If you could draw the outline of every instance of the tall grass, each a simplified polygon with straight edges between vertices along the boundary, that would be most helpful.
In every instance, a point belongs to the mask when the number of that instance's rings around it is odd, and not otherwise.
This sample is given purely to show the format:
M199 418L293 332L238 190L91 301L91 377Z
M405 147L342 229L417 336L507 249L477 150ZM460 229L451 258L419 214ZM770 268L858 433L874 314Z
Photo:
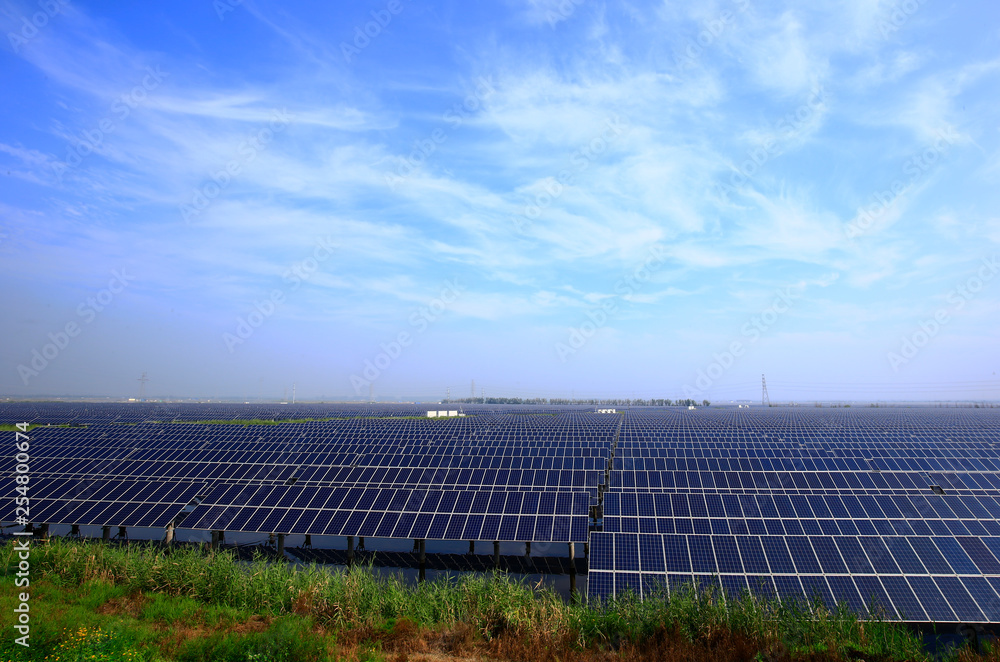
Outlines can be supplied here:
M809 604L780 603L746 594L739 600L724 601L717 590L688 585L641 600L630 595L594 604L567 604L552 590L536 590L501 573L467 574L408 586L401 577L378 574L363 566L340 571L314 565L299 568L258 559L251 564L241 563L229 552L205 552L189 546L166 550L154 545L118 547L97 542L66 541L58 538L32 549L33 575L77 586L96 579L129 592L152 592L190 598L200 602L277 617L298 614L336 631L386 629L386 625L404 620L426 629L465 625L487 642L506 636L565 643L575 649L616 648L665 637L710 647L721 636L738 635L761 650L796 652L824 651L837 656L859 652L888 659L925 659L920 636L901 625L876 619L860 620L846 608L829 609L816 599ZM9 574L15 561L12 547L6 545L0 559Z

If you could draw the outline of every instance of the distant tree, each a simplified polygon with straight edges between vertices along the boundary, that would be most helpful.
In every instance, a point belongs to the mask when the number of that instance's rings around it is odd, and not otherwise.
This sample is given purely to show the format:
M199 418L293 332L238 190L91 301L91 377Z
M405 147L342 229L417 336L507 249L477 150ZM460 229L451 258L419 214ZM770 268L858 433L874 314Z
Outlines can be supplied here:
M707 407L708 406L710 405L710 401L709 401L706 399L704 399L702 404Z

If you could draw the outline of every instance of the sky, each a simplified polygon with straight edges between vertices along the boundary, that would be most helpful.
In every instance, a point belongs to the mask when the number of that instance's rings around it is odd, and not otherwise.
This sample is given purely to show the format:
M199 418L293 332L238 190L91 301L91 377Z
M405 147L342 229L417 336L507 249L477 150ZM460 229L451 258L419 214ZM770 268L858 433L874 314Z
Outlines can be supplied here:
M377 399L488 396L760 399L763 374L772 400L1000 400L1000 212L1000 9L994 2L922 0L615 2L576 0L291 2L212 0L134 3L0 0L0 335L0 396L101 395L220 398Z

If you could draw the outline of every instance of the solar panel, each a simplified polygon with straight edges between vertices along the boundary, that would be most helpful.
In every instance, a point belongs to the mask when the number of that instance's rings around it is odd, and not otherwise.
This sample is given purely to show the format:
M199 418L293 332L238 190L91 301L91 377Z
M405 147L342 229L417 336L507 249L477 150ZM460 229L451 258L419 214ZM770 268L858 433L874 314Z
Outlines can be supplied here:
M587 591L596 596L627 589L641 593L688 578L716 584L727 596L740 588L788 599L815 591L867 614L879 608L904 621L994 620L1000 575L1000 415L995 409L925 408L698 408L636 408L611 417L574 408L551 408L555 416L527 416L520 410L485 407L462 419L422 421L384 417L420 414L413 406L306 405L296 411L343 420L275 426L214 426L182 422L213 418L280 417L291 411L267 405L179 406L141 403L137 406L0 405L0 418L21 412L41 421L66 416L93 422L86 428L33 429L33 515L52 523L115 521L156 527L180 514L195 495L206 498L181 522L182 527L276 532L485 540L591 541L591 567L602 536L609 536L611 566L596 571ZM96 481L109 487L99 492L87 487ZM596 520L589 518L591 502L598 506ZM173 491L156 493L158 483Z

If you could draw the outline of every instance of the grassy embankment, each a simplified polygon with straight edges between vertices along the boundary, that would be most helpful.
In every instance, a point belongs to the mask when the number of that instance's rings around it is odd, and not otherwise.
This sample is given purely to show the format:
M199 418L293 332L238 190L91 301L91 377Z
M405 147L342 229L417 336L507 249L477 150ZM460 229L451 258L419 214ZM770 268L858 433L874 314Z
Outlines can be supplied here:
M597 606L567 604L551 591L536 591L501 574L471 575L412 586L359 567L343 573L319 567L297 568L281 563L239 564L230 553L206 553L190 547L165 552L153 546L120 547L56 539L46 545L36 543L31 549L31 649L13 645L13 611L17 590L13 585L15 557L9 544L0 553L5 575L0 596L0 624L6 634L0 642L0 659L39 660L343 660L709 660L716 662L743 660L927 660L919 636L894 623L858 620L847 611L830 611L818 603L808 610L747 597L724 607L714 594L690 590L675 592L670 599L620 600ZM962 660L983 659L963 651Z

